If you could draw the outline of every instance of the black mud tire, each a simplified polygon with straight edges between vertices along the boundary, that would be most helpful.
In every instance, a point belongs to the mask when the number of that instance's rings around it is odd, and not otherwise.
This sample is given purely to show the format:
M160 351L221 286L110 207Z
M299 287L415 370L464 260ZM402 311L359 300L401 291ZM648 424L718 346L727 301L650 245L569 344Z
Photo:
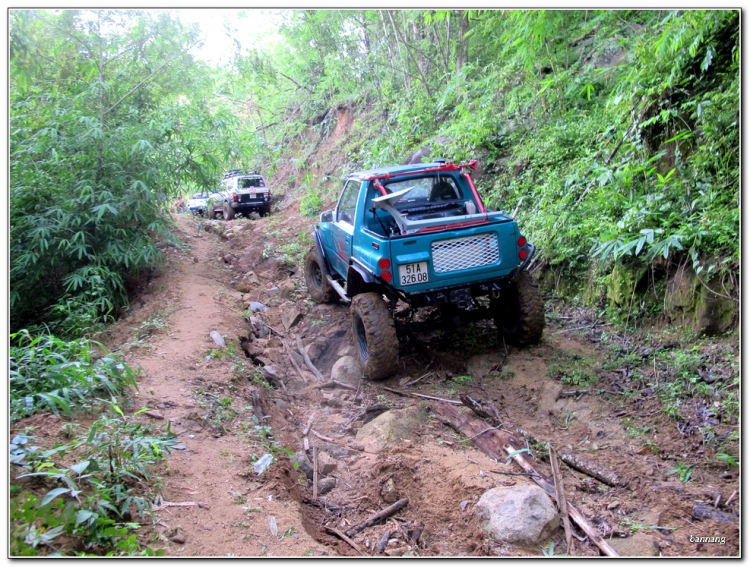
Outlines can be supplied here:
M501 335L507 343L520 346L538 343L541 339L545 325L544 310L544 302L537 283L529 272L523 271L518 276L514 282L503 292L500 298L491 300L491 305L494 321Z
M381 380L389 377L397 371L399 362L398 341L393 318L387 305L380 294L372 292L356 295L352 300L351 308L353 340L359 363L365 377L371 380Z
M225 203L223 207L223 217L225 221L233 220L235 217L235 210L227 203Z
M207 206L206 212L206 216L208 220L212 220L216 219L216 213L213 205L209 205L211 206Z
M260 216L262 217L266 216L270 216L271 212L271 206L269 203L269 205L262 208L261 208L260 212Z
M307 254L305 258L304 267L305 281L308 292L313 300L318 303L335 303L339 296L335 289L332 287L325 277L322 262L315 247L313 247Z

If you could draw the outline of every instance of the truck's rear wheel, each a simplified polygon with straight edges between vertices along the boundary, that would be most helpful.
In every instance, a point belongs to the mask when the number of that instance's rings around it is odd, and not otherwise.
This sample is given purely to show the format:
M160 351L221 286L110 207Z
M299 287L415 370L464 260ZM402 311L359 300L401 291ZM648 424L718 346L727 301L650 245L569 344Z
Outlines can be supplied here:
M215 212L213 206L211 205L212 206L207 206L206 211L206 216L208 220L212 220L215 219Z
M380 294L374 292L370 292L354 296L352 300L351 310L352 318L352 333L359 362L365 376L372 380L380 380L388 377L395 373L398 368L398 343L394 322L387 305Z
M319 256L316 248L314 246L306 255L304 266L305 280L308 291L312 299L318 303L332 303L336 301L338 297L336 290L330 285L325 276L322 264L323 260Z
M235 218L235 212L233 208L227 203L225 203L223 207L223 214L224 220L228 220L227 221L231 220Z
M523 271L518 276L514 282L503 292L500 298L491 300L491 308L496 326L507 342L520 346L540 342L545 324L544 313L544 303L537 284L529 272Z

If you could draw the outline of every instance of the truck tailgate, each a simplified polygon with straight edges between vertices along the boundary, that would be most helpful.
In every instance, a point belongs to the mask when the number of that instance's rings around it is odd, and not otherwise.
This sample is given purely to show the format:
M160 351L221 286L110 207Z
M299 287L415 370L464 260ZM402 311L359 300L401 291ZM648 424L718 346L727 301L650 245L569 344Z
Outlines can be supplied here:
M507 276L519 263L516 228L515 222L496 222L474 227L435 233L417 234L391 240L391 260L393 265L394 285L407 293L411 293L464 284L468 285L480 281Z

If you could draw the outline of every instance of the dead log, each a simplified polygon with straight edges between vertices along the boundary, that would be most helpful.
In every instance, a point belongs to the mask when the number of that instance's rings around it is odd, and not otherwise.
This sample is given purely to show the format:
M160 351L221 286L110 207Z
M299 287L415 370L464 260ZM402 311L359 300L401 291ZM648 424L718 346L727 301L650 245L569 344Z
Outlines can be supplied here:
M323 441L331 443L335 443L335 439L330 438L323 435L312 429L310 431L311 434L320 439Z
M323 376L313 364L303 346L300 338L297 336L296 338L298 349L305 363L313 374L320 380L323 380Z
M373 525L383 519L388 517L404 506L408 504L409 500L408 498L404 498L370 517L362 523L349 530L346 531L346 535L352 537L364 529Z
M628 483L622 481L617 473L613 471L605 469L602 465L589 457L568 451L560 453L560 459L571 467L590 476L611 487L624 486Z
M476 400L467 395L460 395L459 398L463 404L473 411L475 414L481 418L490 420L490 422L495 422L491 425L499 425L494 415L484 410L481 404L481 400Z
M303 431L303 436L307 436L312 428L315 419L317 414L317 411L313 411L304 430Z
M391 530L386 530L380 540L376 547L376 549L379 553L383 553L387 546L388 542L391 536L396 532Z
M354 549L361 555L365 556L366 555L357 544L343 533L337 529L326 526L322 526L323 530L327 532L335 535L344 541Z
M692 516L698 520L713 520L722 523L735 523L739 520L732 514L715 509L712 505L699 502L693 504Z
M504 460L504 447L510 444L519 447L524 445L519 439L507 431L494 428L487 428L487 423L474 417L468 413L461 413L459 408L442 404L435 404L430 407L441 421L473 441L481 450L495 459ZM535 462L534 457L529 457Z
M338 387L357 392L357 388L349 384L345 383L335 380L331 380L326 382L315 387L316 389L333 388Z

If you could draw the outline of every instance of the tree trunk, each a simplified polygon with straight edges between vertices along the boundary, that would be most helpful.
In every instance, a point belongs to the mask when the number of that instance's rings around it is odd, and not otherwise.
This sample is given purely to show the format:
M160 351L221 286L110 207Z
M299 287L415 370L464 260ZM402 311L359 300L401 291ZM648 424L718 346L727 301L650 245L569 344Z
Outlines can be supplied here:
M468 59L468 38L465 37L469 29L467 13L463 10L458 10L457 14L459 22L459 30L456 51L456 75L458 75Z

